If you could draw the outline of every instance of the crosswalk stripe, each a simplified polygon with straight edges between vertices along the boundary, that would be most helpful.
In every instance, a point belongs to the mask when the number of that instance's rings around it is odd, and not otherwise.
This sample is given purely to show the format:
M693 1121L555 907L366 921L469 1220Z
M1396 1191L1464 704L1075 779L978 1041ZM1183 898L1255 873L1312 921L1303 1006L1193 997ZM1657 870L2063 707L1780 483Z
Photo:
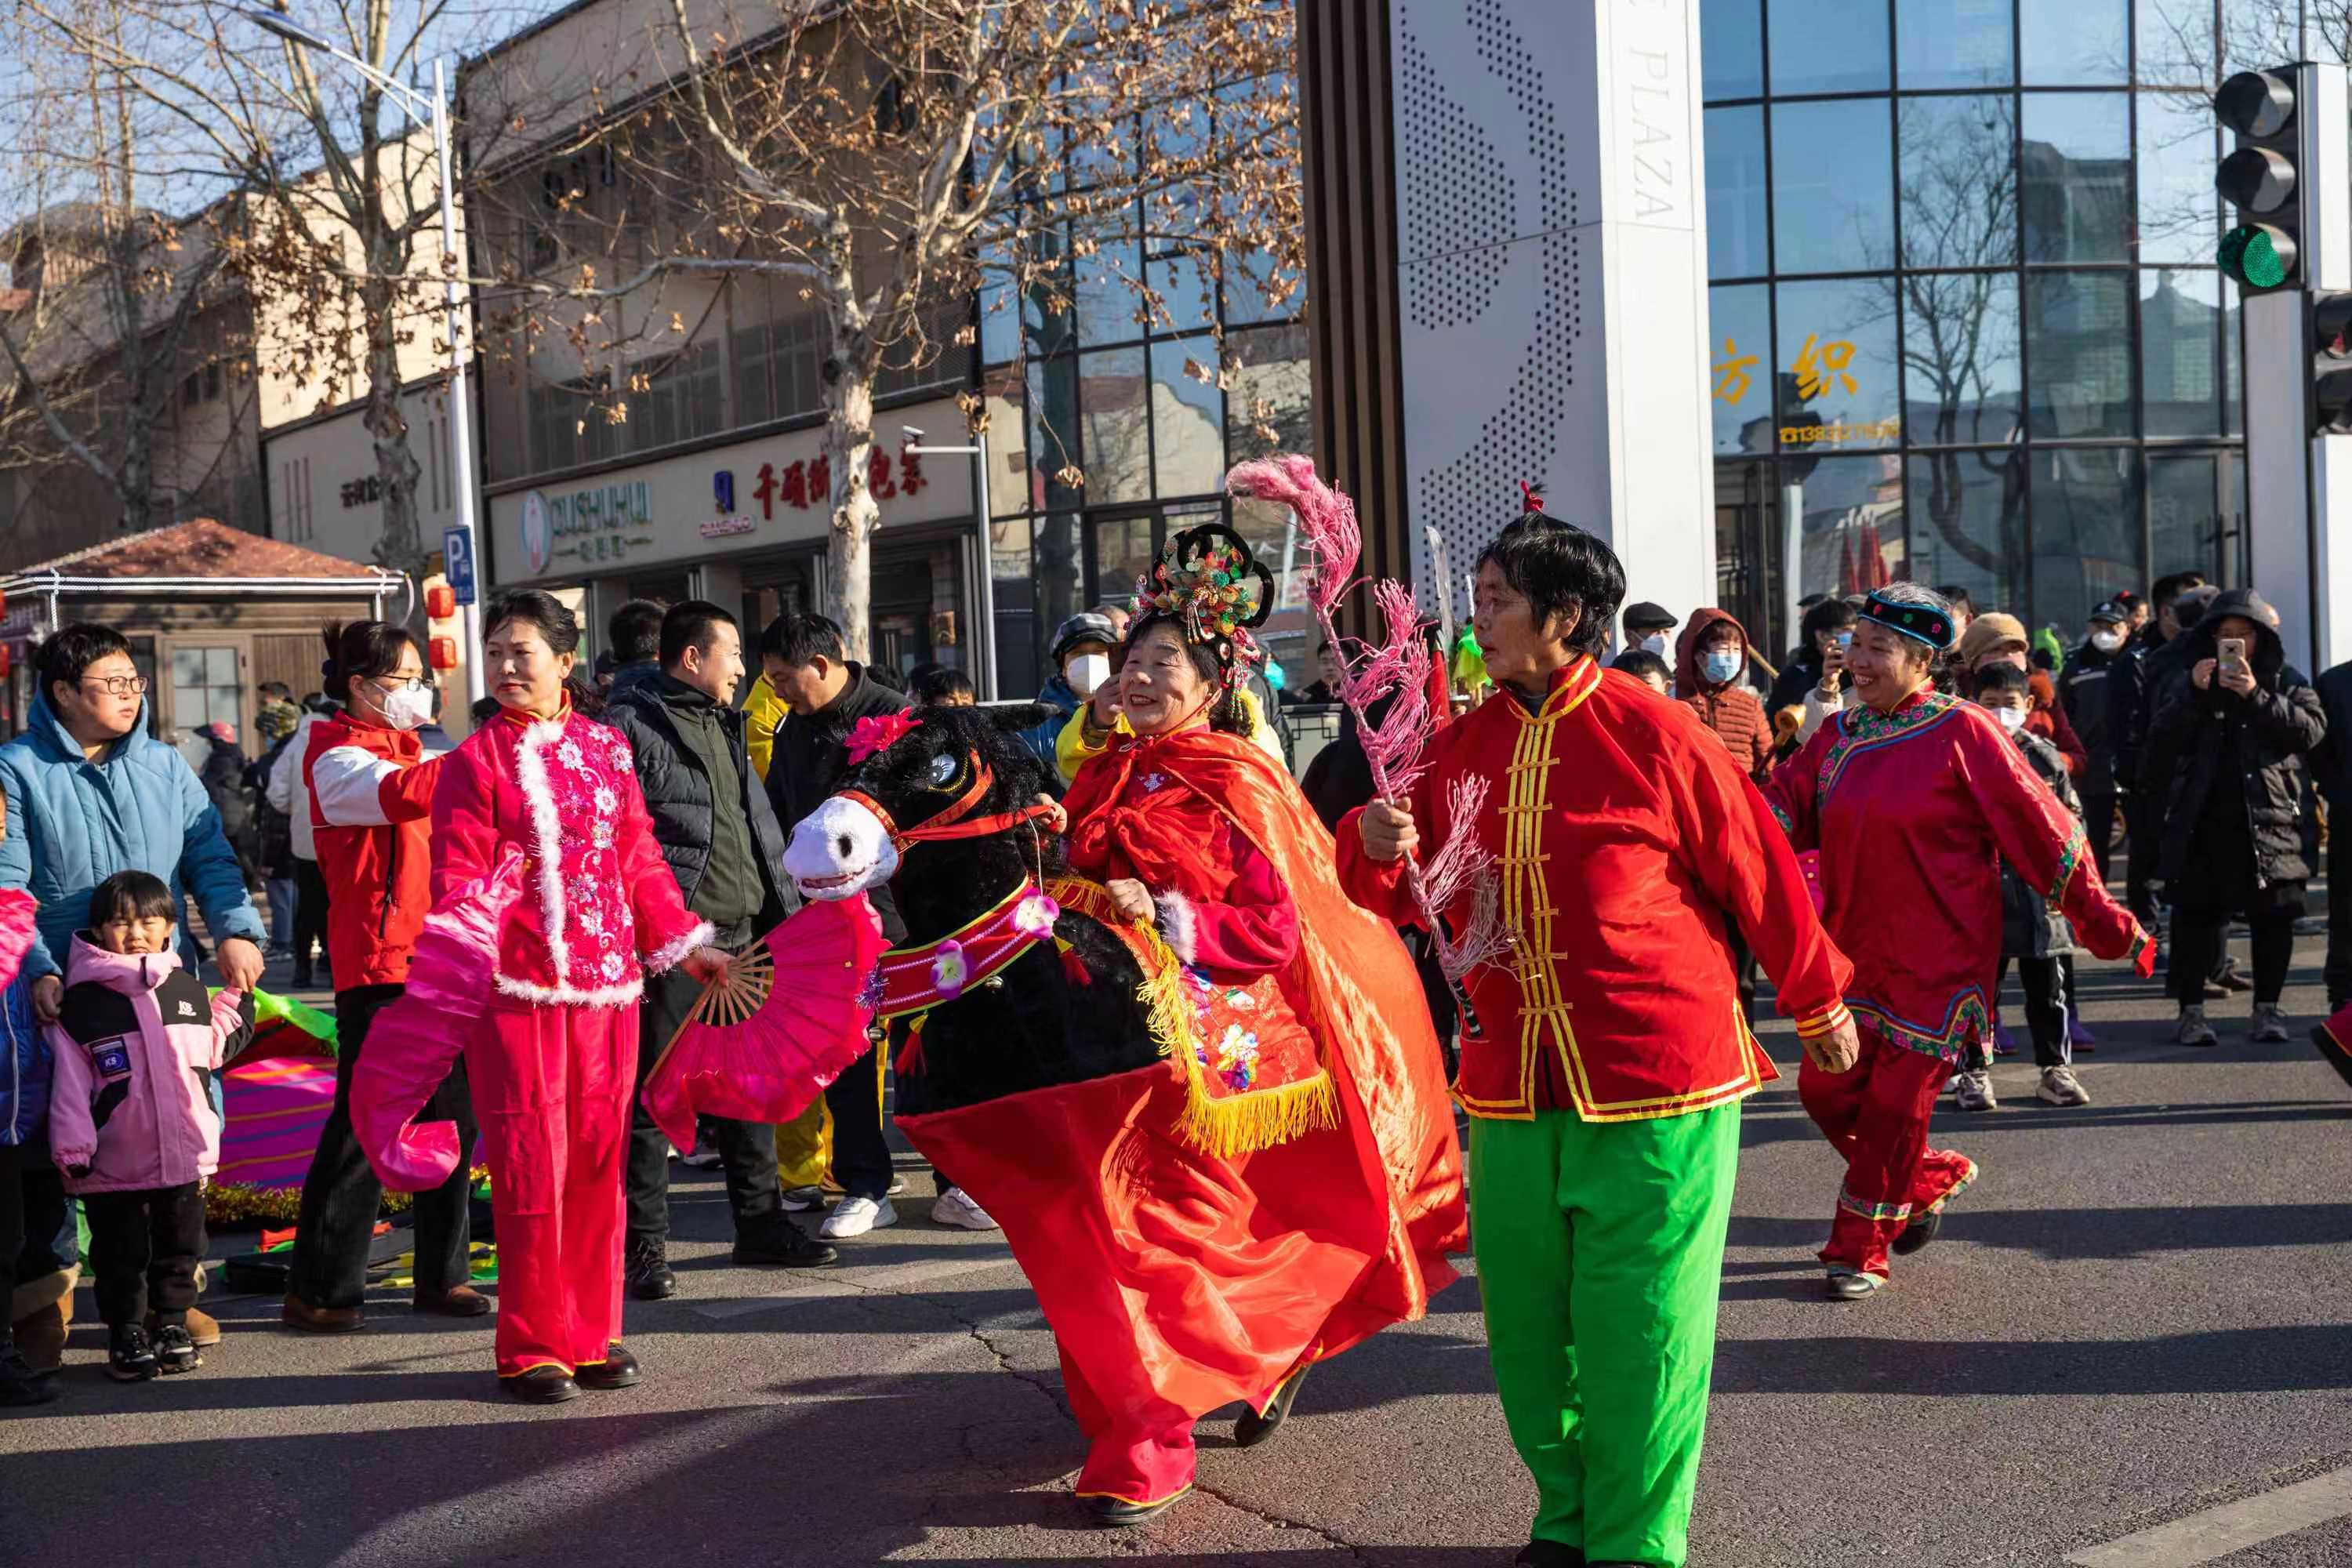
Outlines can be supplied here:
M2352 1467L2211 1509L2070 1554L2063 1560L2076 1568L2192 1568L2276 1538L2352 1514Z

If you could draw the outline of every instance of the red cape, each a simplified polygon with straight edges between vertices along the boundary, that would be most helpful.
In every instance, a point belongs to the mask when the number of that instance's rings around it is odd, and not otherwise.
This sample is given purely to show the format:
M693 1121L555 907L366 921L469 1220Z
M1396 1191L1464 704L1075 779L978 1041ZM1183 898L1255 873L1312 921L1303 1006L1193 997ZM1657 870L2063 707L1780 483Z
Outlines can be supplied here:
M1088 814L1118 795L1138 766L1171 774L1222 810L1283 877L1300 914L1299 952L1281 977L1338 1088L1340 1124L1229 1158L1203 1153L1178 1137L1186 1102L1184 1074L1175 1063L901 1121L910 1139L1000 1219L1062 1347L1097 1395L1128 1414L1190 1418L1240 1399L1260 1407L1294 1367L1335 1354L1392 1322L1422 1317L1431 1295L1455 1278L1442 1256L1467 1245L1459 1151L1437 1046L1412 961L1393 930L1357 907L1338 886L1333 844L1288 776L1249 742L1203 729L1134 742L1087 764L1066 803L1080 836Z

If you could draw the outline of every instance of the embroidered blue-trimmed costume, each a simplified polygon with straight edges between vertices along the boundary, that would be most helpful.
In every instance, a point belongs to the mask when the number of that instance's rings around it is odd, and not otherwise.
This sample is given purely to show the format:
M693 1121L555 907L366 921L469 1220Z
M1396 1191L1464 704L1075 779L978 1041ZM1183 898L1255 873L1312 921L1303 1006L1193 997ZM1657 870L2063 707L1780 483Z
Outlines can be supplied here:
M1855 967L1846 1003L1862 1028L1861 1065L1844 1076L1801 1070L1800 1097L1850 1166L1822 1260L1832 1268L1885 1277L1888 1246L1911 1220L1937 1210L1975 1175L1967 1156L1927 1147L1928 1118L1945 1080L1989 1029L2003 929L2002 858L2068 918L2084 946L2101 956L2152 960L2153 942L2100 882L2082 828L2032 773L2015 747L1983 710L1948 695L1923 689L1889 712L1856 708L1834 716L1771 775L1764 793L1797 848L1820 850L1824 928ZM1935 647L1949 640L1905 632Z

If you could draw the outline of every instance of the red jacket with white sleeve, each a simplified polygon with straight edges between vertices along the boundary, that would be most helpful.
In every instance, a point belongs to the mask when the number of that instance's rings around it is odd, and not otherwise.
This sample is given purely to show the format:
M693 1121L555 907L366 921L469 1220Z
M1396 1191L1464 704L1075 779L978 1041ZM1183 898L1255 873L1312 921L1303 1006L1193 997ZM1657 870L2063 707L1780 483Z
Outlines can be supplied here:
M413 951L429 907L432 803L442 758L425 759L416 733L372 724L347 712L310 726L300 766L320 872L329 892L328 945L338 988L405 983Z

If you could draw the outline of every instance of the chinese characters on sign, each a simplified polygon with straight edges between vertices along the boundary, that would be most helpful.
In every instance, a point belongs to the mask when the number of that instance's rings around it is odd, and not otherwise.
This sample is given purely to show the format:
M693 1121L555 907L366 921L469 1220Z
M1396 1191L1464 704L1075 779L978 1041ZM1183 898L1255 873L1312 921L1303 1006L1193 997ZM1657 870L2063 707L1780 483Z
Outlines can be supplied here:
M650 499L648 483L639 480L599 486L549 496L546 506L550 536L558 542L551 554L557 558L575 558L583 563L625 561L629 550L651 545L654 542L650 530Z
M778 500L801 510L830 507L832 499L832 472L829 456L821 454L812 459L796 459L780 468L772 463L761 463L751 494L760 503L763 519L772 521ZM872 451L867 471L868 490L877 500L916 495L928 486L919 454L908 452L893 453L877 446Z
M380 475L371 475L362 479L356 479L343 483L340 488L341 505L347 510L379 501L382 498L382 482Z
M1861 385L1853 369L1856 350L1853 342L1840 338L1824 342L1815 333L1808 334L1789 370L1797 399L1808 401L1836 391L1851 398L1861 395ZM1777 433L1780 446L1811 448L1823 445L1893 443L1899 438L1900 424L1895 416L1853 425L1841 418L1824 423L1817 417L1781 426ZM1740 353L1735 339L1725 338L1714 364L1713 399L1736 405L1743 402L1753 386L1751 373L1759 364L1758 355Z

